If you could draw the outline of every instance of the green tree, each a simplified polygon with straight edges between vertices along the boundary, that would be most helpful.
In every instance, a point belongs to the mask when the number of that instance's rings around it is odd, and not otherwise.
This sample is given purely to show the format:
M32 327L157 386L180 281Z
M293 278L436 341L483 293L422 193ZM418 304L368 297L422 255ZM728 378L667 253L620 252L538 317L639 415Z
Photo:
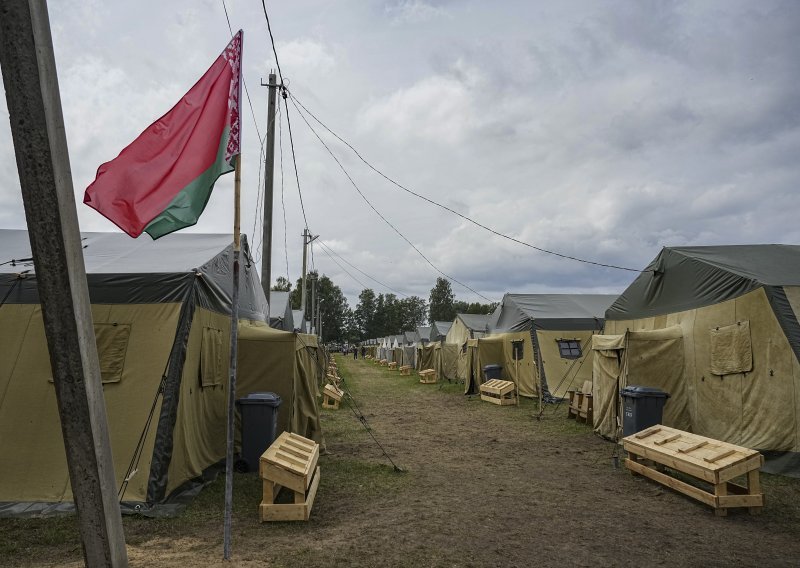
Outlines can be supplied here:
M375 293L372 289L364 289L359 295L359 301L354 311L353 324L361 339L364 339L377 337L376 322L377 299Z
M335 341L342 341L346 339L345 334L348 320L351 311L347 301L339 286L335 285L331 279L325 275L319 276L316 271L311 271L307 276L306 310L304 316L306 320L311 320L312 291L313 287L312 280L316 279L316 296L322 318L322 338L324 342ZM290 294L293 309L300 309L302 294L302 279L298 279L295 288Z
M271 288L272 291L285 291L289 292L292 288L291 282L286 278L281 276L276 279L275 284Z
M468 302L458 300L454 302L454 308L456 313L475 314L487 315L492 313L496 308L498 304L496 302L483 304L479 302L468 303Z
M456 311L454 307L455 298L449 281L443 278L438 277L435 286L431 289L429 303L429 318L431 322L436 321L452 321L455 317Z
M428 307L424 299L417 296L411 296L400 301L401 308L400 329L399 333L403 331L410 331L415 330L417 326L423 325L428 320Z

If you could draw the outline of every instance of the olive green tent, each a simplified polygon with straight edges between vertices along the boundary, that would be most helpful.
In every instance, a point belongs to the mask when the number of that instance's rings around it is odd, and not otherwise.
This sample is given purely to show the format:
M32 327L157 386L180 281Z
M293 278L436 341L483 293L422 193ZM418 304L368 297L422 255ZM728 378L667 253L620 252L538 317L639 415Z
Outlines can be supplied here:
M800 476L800 326L797 315L800 311L800 245L734 245L724 246L664 248L606 312L605 338L597 339L594 349L603 356L595 360L595 373L605 381L659 387L671 393L665 408L664 423L709 437L760 450L767 456L766 471ZM614 390L607 388L595 402L595 425L602 434L613 436L619 412Z
M512 340L522 341L522 361L530 362L533 375L521 374L519 386L520 394L524 396L537 396L541 389L544 400L563 397L569 389L581 386L585 380L591 380L592 364L591 336L602 331L604 312L617 297L612 295L588 294L506 294L493 317L496 318L490 337L479 340L479 345L486 339L502 333L527 333L531 338L506 336L503 351L505 356L501 359L499 352L491 362L503 365L504 376L512 373L511 366L520 366L510 358ZM484 366L487 362L485 355L481 353L481 362Z
M455 378L460 381L468 383L469 357L467 346L467 340L480 338L486 335L492 316L488 315L466 314L457 314L445 338L445 343L456 345L458 349L455 374Z
M175 503L225 457L225 425L229 354L232 244L230 235L172 234L158 240L132 239L123 234L83 233L84 257L106 404L116 481L122 488L123 509L153 514L175 510ZM72 509L71 492L33 263L26 231L0 230L0 299L0 419L0 516L21 515ZM242 262L239 314L241 319L265 325L269 309L252 263ZM243 238L243 257L249 258L248 242Z
M239 325L237 397L242 398L251 393L267 391L277 393L282 400L278 415L278 433L289 431L322 443L318 398L321 375L325 370L325 363L316 336L283 331L257 324L243 323Z

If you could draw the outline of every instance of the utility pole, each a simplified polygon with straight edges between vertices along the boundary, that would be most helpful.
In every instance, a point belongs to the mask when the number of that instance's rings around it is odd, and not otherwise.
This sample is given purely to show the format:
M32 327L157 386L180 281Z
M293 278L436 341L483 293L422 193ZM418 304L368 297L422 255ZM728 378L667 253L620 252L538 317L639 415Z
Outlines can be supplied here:
M264 207L262 253L261 280L263 290L268 300L271 286L272 223L273 215L273 183L274 161L275 131L276 101L277 84L275 72L270 72L268 84L261 83L261 86L269 86L267 121L267 132L265 162L264 191Z
M303 251L302 274L301 306L302 314L305 321L306 297L306 292L307 288L306 284L307 276L307 269L308 245L320 235L312 236L306 227L303 232Z
M310 314L311 328L314 333L316 333L317 326L316 319L316 307L317 303L316 296L316 289L317 275L312 273L311 280L311 287L312 291L311 298L311 312Z
M63 437L72 492L77 513L85 565L89 567L124 567L128 564L113 465L106 412L82 248L46 0L7 0L2 3L0 22L0 61L32 254Z

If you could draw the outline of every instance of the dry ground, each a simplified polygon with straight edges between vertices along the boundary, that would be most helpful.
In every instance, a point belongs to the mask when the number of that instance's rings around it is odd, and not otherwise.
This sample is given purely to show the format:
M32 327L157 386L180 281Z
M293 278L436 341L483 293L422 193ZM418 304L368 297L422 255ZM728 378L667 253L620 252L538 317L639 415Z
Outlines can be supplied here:
M405 473L396 473L348 407L323 413L328 452L321 457L321 484L310 522L258 524L257 511L261 488L255 476L237 475L234 527L234 563L221 563L222 479L209 486L178 519L124 519L131 566L412 566L752 566L797 566L800 553L800 481L770 476L762 477L768 504L759 517L733 511L727 518L716 518L709 508L614 467L613 446L593 435L588 428L565 419L565 408L546 411L544 421L534 420L535 404L527 400L519 407L499 407L462 395L460 385L420 385L415 377L401 377L362 361L345 360L340 365L349 387L379 441ZM81 565L74 519L0 520L0 566Z

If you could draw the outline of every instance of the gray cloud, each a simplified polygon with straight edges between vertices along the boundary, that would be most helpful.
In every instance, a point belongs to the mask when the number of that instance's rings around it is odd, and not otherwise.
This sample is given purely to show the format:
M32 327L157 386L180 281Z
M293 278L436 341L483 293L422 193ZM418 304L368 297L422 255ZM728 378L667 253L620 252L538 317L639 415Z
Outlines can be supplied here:
M707 2L443 2L402 0L370 5L352 1L330 3L306 0L269 6L284 72L297 96L379 168L408 186L500 230L546 248L602 262L641 268L665 245L798 241L800 120L800 62L795 45L800 33L800 4L794 1L755 3L746 0ZM86 0L50 8L77 196L92 179L98 165L114 156L188 89L226 44L228 32L219 2L144 2L133 7ZM634 274L570 262L506 242L397 190L372 172L327 134L325 139L374 205L441 269L494 299L506 291L620 291ZM368 208L291 108L301 186L311 228L351 262L401 292L426 296L438 274ZM228 3L233 27L245 27L245 73L260 131L264 132L266 91L258 85L274 64L260 6L236 2ZM0 225L25 226L7 120L0 120ZM303 223L284 122L284 184L290 277L298 277ZM244 128L244 228L252 234L258 187L259 142L247 107ZM232 178L221 179L196 232L230 231ZM286 272L279 170L276 175L274 275ZM314 262L354 299L361 287L317 249ZM111 224L81 205L80 222L86 230L113 230ZM454 285L459 298L473 300L473 295Z

